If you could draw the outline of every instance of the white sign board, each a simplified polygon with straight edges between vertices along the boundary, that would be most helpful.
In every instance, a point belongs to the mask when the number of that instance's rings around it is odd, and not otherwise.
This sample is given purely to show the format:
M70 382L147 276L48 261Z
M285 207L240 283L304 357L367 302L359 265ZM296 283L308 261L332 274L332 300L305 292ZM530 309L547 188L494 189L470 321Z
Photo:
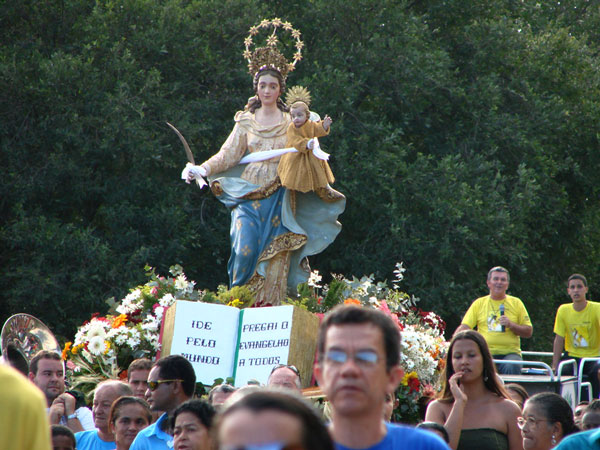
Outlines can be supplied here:
M196 372L197 381L207 385L212 385L215 379L233 377L237 386L245 385L249 380L256 380L264 384L274 366L287 363L288 359L292 326L293 306L283 306L264 308L252 308L241 310L223 305L179 300L170 308L175 308L171 345L167 353L180 354L191 362Z

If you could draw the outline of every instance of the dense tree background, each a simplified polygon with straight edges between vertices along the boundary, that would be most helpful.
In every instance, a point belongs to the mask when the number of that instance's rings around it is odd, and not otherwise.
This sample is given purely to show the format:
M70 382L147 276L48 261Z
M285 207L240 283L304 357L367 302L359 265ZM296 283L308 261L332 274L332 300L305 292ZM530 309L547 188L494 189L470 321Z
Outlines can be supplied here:
M456 1L314 0L310 1L192 0L63 0L59 2L18 0L0 5L0 206L1 322L16 311L40 316L60 337L71 338L76 326L96 311L105 312L108 296L122 297L129 288L143 281L146 262L165 274L169 266L178 262L199 286L212 289L227 281L229 214L215 198L178 179L186 158L177 137L164 125L168 119L186 135L199 162L216 152L233 126L232 116L253 92L241 53L249 27L264 18L281 17L302 31L306 46L303 59L288 80L288 85L301 84L312 90L315 110L334 117L333 133L323 141L337 179L336 187L350 199L341 220L345 227L333 246L310 262L320 273L370 274L389 279L397 260L408 266L404 289L422 299L421 306L440 312L453 330L472 299L485 293L485 274L492 265L505 265L512 273L511 293L524 299L534 322L534 337L524 347L549 350L555 307L567 301L564 282L571 272L584 272L591 281L592 298L600 288L599 124L600 120L600 7L594 1L546 2L506 0Z

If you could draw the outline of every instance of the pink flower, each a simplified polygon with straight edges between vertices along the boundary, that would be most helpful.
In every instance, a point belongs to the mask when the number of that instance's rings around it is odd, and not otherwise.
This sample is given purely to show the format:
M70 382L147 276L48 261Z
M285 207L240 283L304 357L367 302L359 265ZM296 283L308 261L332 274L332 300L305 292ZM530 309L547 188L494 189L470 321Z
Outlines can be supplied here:
M378 309L380 310L390 317L391 317L394 322L398 327L398 328L402 329L402 327L399 321L397 316L391 312L385 300L382 300Z

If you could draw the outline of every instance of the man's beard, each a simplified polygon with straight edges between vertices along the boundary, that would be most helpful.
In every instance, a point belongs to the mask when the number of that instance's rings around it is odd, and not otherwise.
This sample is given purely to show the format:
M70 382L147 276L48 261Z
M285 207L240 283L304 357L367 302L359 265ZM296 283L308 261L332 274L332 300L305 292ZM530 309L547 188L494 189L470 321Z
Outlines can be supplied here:
M44 392L48 402L48 405L51 405L54 400L64 392L64 387L62 390L59 385L55 386L47 387Z

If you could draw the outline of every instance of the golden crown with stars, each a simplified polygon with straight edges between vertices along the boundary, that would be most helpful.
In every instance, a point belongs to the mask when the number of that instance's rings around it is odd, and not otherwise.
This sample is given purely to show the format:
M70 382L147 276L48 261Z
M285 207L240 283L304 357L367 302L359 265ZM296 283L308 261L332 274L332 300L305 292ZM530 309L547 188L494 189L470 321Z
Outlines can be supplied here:
M243 55L248 62L249 73L255 78L262 70L271 69L277 70L285 80L288 73L294 70L296 63L302 59L302 51L304 44L300 38L301 33L292 27L291 23L285 22L278 18L271 19L273 20L265 19L258 24L250 28L248 37L244 40L245 48ZM281 30L289 32L295 41L294 45L295 51L291 62L279 51L278 46L280 43L277 32ZM262 31L267 31L266 45L259 47L252 48Z

